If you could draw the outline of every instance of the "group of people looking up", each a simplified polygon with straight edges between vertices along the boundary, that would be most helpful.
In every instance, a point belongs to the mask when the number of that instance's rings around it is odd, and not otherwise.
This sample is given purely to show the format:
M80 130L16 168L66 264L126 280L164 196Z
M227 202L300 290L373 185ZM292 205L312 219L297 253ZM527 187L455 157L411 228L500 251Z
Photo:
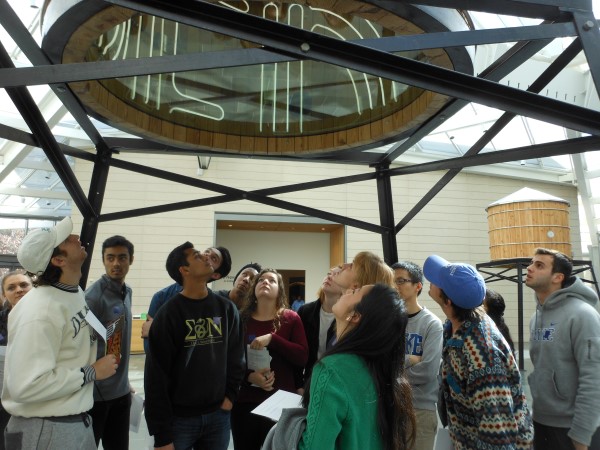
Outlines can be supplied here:
M156 449L227 449L232 434L235 450L314 449L432 450L440 420L447 429L454 449L600 449L600 391L596 387L600 364L600 318L597 294L572 275L572 262L555 250L538 249L527 269L525 284L534 291L537 307L530 324L531 358L534 368L528 379L533 399L533 415L527 405L509 331L503 321L504 299L487 288L481 275L470 264L450 262L434 254L422 266L404 260L389 266L373 252L359 252L350 263L332 267L324 278L316 301L303 304L297 313L289 308L284 282L277 270L250 263L239 268L230 291L211 291L208 284L229 275L233 258L225 247L196 248L188 241L174 248L166 258L166 271L175 283L154 295L144 329L146 356L144 378L146 421ZM18 260L27 273L11 272L2 278L2 295L8 304L0 313L0 345L7 345L0 425L5 426L4 443L8 449L94 449L127 449L132 390L127 376L131 335L131 289L124 280L134 259L134 245L122 236L112 236L101 245L105 273L84 292L78 285L87 254L67 217L53 228L29 232L18 251ZM278 390L302 394L300 414L277 424L250 411ZM423 305L424 280L430 283L428 294L446 316L444 323Z

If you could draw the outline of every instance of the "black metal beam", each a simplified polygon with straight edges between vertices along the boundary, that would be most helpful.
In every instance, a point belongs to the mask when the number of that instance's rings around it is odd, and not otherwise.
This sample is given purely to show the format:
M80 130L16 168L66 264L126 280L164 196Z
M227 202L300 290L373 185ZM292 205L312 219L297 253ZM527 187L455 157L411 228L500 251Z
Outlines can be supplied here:
M528 89L533 92L538 92L560 73L581 50L581 41L575 40L535 81ZM426 195L422 197L395 227L396 234L402 229L456 176L460 171L460 169L452 169L441 178L430 190ZM504 113L472 147L467 152L464 156L469 156L477 154L503 129L504 129L516 115L509 113Z
M100 216L108 179L112 155L112 151L108 150L98 151L93 169L88 196L95 212L95 216L88 216L84 215L80 240L86 248L88 255L82 266L82 276L80 282L81 287L85 289L93 256L93 251L97 234L99 222L97 218Z
M232 188L166 171L116 159L112 159L111 166L183 184L221 193L226 195L219 198L219 204L243 199L310 216L324 219L332 222L339 223L380 234L393 231L381 226L316 209L307 207L289 202L268 197L256 192ZM99 215L99 222L142 216L152 211L155 213L171 211L182 209L182 206L191 207L200 206L204 203L195 204L191 202L182 202L150 208L131 209L123 212ZM213 201L215 199L201 199L197 202Z
M52 63L36 42L22 23L20 19L8 4L6 0L0 0L0 23L27 57L32 64L37 65L51 65ZM102 137L89 118L76 97L70 90L66 84L55 84L50 87L82 128L96 147L107 148Z
M582 13L577 11L573 13L574 20L578 33L583 45L583 47L594 83L596 88L596 92L600 94L600 36L599 23L594 16L593 12Z
M37 147L38 143L32 134L0 123L0 138L8 140L14 142L18 142L28 146Z
M92 215L94 212L75 176L69 164L49 128L43 116L27 88L22 87L5 89L9 96L33 134L34 138L38 142L37 147L42 148L52 166L63 182L72 199L82 213ZM2 44L0 42L0 67L14 67L10 56Z
M439 67L310 32L201 1L184 0L174 3L168 0L104 0L107 2L208 30L225 33L237 38L249 40L266 46L275 51L332 64L429 90L483 104L487 106L515 113L586 133L600 135L600 112L594 111L499 84Z
M231 158L275 160L302 162L327 162L347 164L359 164L370 165L378 163L382 155L377 153L372 153L364 152L363 148L359 147L347 150L343 150L320 153L300 154L280 154L276 155L268 154L257 154L253 153L213 151L206 149L193 149L180 147L170 146L163 143L150 141L145 139L129 138L117 138L107 137L106 141L113 150L123 153L142 153L149 152L156 153ZM364 147L364 150L368 150L376 146L372 144Z
M517 43L506 52L480 74L480 77L493 81L499 81L537 53L551 41L547 40L542 40L530 42ZM406 151L415 145L424 137L441 125L442 122L450 118L468 104L468 101L460 99L452 99L444 106L440 112L420 126L408 139L397 146L387 156L389 162L393 161Z
M0 123L0 138L30 146L39 147L39 145L33 134ZM61 143L57 143L62 152L66 155L92 162L94 162L96 158L95 154Z
M393 74L392 78L402 82L410 78L424 77L427 85L450 95L461 94L472 100L469 93L473 88L473 80L478 78L461 76L450 79L446 78L439 82L434 79L440 75L448 75L419 63L415 64L407 70L396 69L394 65L404 65L408 60L384 53L384 68L380 70L377 65L381 51L389 52L391 48L399 49L401 45L425 48L432 48L426 46L436 46L462 45L488 42L504 42L503 39L507 39L511 30L487 30L451 33L436 33L412 40L404 37L382 39L370 42L365 41L360 44L339 41L329 42L328 38L299 30L287 34L285 26L281 27L277 23L245 15L239 15L234 21L224 22L220 19L228 20L221 14L229 14L228 10L221 8L218 13L205 14L209 9L217 6L190 0L181 1L182 7L163 1L137 1L131 2L114 0L106 2L113 4L133 3L145 7L149 4L158 5L161 12L153 15L164 16L165 12L177 9L177 16L174 20L183 21L180 19L212 23L218 18L216 26L220 32L226 30L231 35L248 33L248 39L255 42L263 40L271 44L269 49L260 49L244 50L243 56L250 59L256 58L275 59L281 58L291 60L309 58L326 62L332 62L347 67L350 61L357 70L388 78L387 74ZM425 171L446 169L459 170L463 167L543 156L551 156L551 154L578 153L582 151L596 150L600 147L598 138L582 138L582 139L549 144L522 149L515 149L470 157L457 158L397 169L378 168L377 177L377 186L381 197L380 206L381 227L339 216L270 198L267 196L285 192L294 192L300 190L358 181L376 177L372 173L340 178L247 192L218 185L211 183L210 190L227 193L208 199L203 199L150 208L142 208L146 211L151 209L164 211L178 209L182 204L193 205L213 204L242 199L246 199L310 215L372 231L382 234L392 234L387 218L391 215L393 224L393 211L389 181L389 177L410 173L419 173ZM583 108L568 108L568 104L555 101L545 101L543 97L531 96L521 102L518 98L524 95L523 91L513 89L503 90L501 85L486 82L489 84L477 84L477 96L486 99L491 103L505 106L501 109L522 113L543 107L542 116L557 121L557 113L548 111L552 108L560 108L562 114L566 104L569 116L567 122L576 121L589 112ZM471 9L486 8L492 9L509 8L515 15L517 11L526 18L530 12L533 17L543 17L563 20L570 17L571 12L565 13L561 5L555 0L539 1L509 1L499 2L491 0L481 0L474 2L457 0L449 2L431 0L417 3L439 6L444 3L461 4L473 4ZM142 70L147 71L148 67L135 69L125 64L109 64L90 66L83 62L81 66L71 65L39 67L25 70L17 69L7 69L0 71L0 80L14 77L18 73L27 75L29 83L33 80L51 82L50 76L59 81L63 77L80 77L83 76L71 73L79 67L84 70L83 77L93 76L89 70L95 68L111 75L120 70ZM545 28L524 27L513 31L515 37L519 36L523 39L544 39L566 33L573 34L574 27L570 22ZM104 177L107 176L110 165L129 169L138 172L191 185L200 180L176 175L157 175L157 169L143 168L138 165L113 160L113 164L105 164L103 170ZM92 140L100 148L99 154L111 153L105 141L94 128L96 134L92 133L98 141ZM136 216L141 214L126 215L137 211L108 214L100 217L102 221ZM20 135L9 127L1 126L0 133L4 131L12 136L18 135L25 140L34 139L27 133ZM198 16L185 16L182 12L187 8L196 8L193 4L203 4L197 7L203 9ZM585 127L592 127L593 134L598 134L600 125L594 124L595 116L585 122ZM73 95L70 101L75 101L78 112L86 117L75 117L84 121L89 119ZM573 0L573 6L584 8L590 2L579 0ZM1 9L7 5L5 0L0 0L0 22L6 21ZM347 152L331 153L332 158L347 158ZM367 159L365 155L354 151L351 156L357 160ZM299 50L299 43L308 43L309 49L305 52ZM39 52L37 58L45 57L36 44L30 51ZM102 194L98 198L100 204L93 208L97 215L100 211ZM102 177L98 176L90 188L94 190ZM580 22L577 27L580 34L586 22ZM392 2L374 2L374 4L389 4L393 10ZM55 143L58 148L66 154L65 147ZM389 190L387 195L381 195L386 192L385 180L387 180ZM90 215L90 226L94 226L95 219ZM179 59L171 61L175 64L185 64ZM573 144L580 145L573 150L567 146ZM374 155L370 161L374 161L383 155ZM534 100L542 104L525 105ZM27 38L21 36L20 41L31 39L27 32ZM368 65L372 66L370 71L362 69ZM202 60L209 64L215 65L214 61ZM88 79L99 79L97 71L95 76ZM591 60L592 51L586 51ZM334 44L328 51L327 46L332 43ZM68 82L77 78L67 78ZM384 243L384 251L389 246ZM95 169L103 166L101 162ZM207 185L202 184L203 188L208 189ZM25 47L32 46L30 41ZM455 104L464 101L459 99ZM449 42L441 42L445 38ZM491 94L483 91L490 90ZM56 90L61 93L62 88ZM506 96L505 101L500 98ZM483 101L479 103L490 104ZM264 27L266 22L269 27ZM393 149L392 153L399 150ZM359 60L353 63L353 59ZM497 37L493 38L495 32Z
M165 205L102 215L98 218L100 222L188 208L233 201L244 199L311 216L382 234L390 230L386 227L378 226L364 222L279 200L269 198L262 194L265 190L247 192L242 190L230 188L161 170L144 166L137 164L113 159L112 166L164 179L217 192L228 192L223 196ZM466 157L449 159L405 167L386 170L385 173L394 176L450 169L455 169L506 162L522 159L528 159L572 153L600 150L600 137L587 137L575 139L501 151ZM301 185L295 185L278 188L271 188L269 192L277 191L296 192ZM315 183L325 185L335 183L340 185L339 180L323 180ZM363 174L364 177L372 177L372 174Z
M547 143L515 148L470 156L465 156L403 167L390 169L390 176L403 175L443 170L456 169L502 163L526 159L531 159L570 154L576 154L600 150L600 137L592 136Z
M383 256L386 263L390 265L398 261L398 253L395 233L391 232L394 228L394 216L393 197L388 165L382 165L377 168L377 188L380 223L387 231L381 234L382 247L383 251Z
M266 49L250 48L210 52L116 60L47 65L0 70L0 88L49 84L156 74L165 73L165 67L171 73L190 71L296 61L300 58L277 54ZM391 53L436 48L461 47L497 43L531 40L544 40L577 35L575 27L572 23L557 23L543 25L467 31L443 32L348 41L370 48Z
M484 12L488 13L533 18L553 19L561 17L562 7L565 3L565 0L533 0L525 1L501 0L411 0L411 3L445 8ZM388 9L394 8L396 1L382 1L374 0L373 3ZM581 7L585 7L589 4L589 0L568 0L572 3Z

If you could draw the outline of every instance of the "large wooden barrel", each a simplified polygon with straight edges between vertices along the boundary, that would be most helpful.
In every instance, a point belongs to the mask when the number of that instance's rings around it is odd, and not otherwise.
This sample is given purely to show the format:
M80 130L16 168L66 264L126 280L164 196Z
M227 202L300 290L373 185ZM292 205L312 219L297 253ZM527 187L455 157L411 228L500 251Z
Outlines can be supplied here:
M571 258L572 255L569 224L569 203L565 200L529 188L525 188L489 205L487 209L488 217L490 252L491 260L496 260L532 257L537 246L558 250Z

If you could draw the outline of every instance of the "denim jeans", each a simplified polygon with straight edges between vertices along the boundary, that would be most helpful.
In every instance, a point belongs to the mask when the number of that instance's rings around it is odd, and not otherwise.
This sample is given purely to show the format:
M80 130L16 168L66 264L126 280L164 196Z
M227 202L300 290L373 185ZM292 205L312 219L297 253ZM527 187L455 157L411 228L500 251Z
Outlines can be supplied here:
M174 446L176 450L227 450L230 438L230 411L219 409L214 412L198 416L190 417L175 417L173 423Z

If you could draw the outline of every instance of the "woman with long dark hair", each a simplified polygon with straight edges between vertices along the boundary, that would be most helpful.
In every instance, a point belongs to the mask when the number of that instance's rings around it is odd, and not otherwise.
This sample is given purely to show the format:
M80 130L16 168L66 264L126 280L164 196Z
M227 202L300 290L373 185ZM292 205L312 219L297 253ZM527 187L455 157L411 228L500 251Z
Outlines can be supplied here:
M405 333L407 317L403 301L392 287L382 284L376 284L350 290L340 298L333 308L336 324L337 342L315 365L303 398L303 404L308 410L306 427L299 444L299 450L333 449L342 450L404 450L410 448L414 440L415 421L410 386L404 374Z
M488 316L492 319L503 336L509 345L510 349L514 352L515 350L513 341L508 327L504 319L505 303L504 298L497 292L490 289L486 289L486 292L483 305Z
M289 309L282 276L274 269L263 269L255 278L240 314L244 329L245 343L249 348L248 352L266 349L271 359L269 366L253 369L248 369L238 397L232 410L231 423L235 450L259 450L268 432L273 424L269 419L251 413L252 410L279 389L295 393L296 387L294 374L307 363L308 347L302 323L297 313Z

